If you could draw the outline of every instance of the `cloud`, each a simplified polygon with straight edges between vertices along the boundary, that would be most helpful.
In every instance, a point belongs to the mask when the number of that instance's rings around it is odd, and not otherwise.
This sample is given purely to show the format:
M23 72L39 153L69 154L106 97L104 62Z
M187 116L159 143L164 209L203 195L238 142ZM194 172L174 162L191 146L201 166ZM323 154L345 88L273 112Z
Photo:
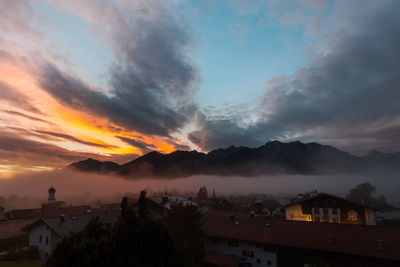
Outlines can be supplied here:
M312 137L313 141L329 140L330 144L340 144L358 151L368 149L365 145L376 142L381 150L400 150L400 140L397 134L400 126L400 75L400 67L398 59L400 55L400 17L395 14L400 6L398 1L384 1L373 9L368 9L363 16L353 20L351 28L332 31L326 38L326 42L317 43L309 47L309 67L302 68L291 75L278 77L267 81L265 91L255 105L255 122L241 127L242 122L239 117L229 117L219 121L206 120L202 129L192 132L189 136L192 141L206 149L214 148L226 145L226 140L230 140L236 144L244 144L249 140L259 140L259 144L272 139L290 140L295 139L303 140ZM366 131L370 134L362 142L351 145L352 138ZM390 142L382 142L388 138Z
M118 162L131 160L138 155L126 155L104 156L96 154L72 151L60 147L52 144L48 144L32 140L27 139L17 134L13 134L8 132L0 131L0 165L3 164L7 165L11 164L15 165L16 164L28 166L36 166L64 167L74 161L81 160L88 158L94 158L100 160L115 160Z
M109 119L120 126L143 133L166 136L184 126L197 109L193 98L199 78L196 68L189 58L193 45L189 32L170 9L168 5L160 1L148 1L101 3L90 1L52 1L60 6L80 16L89 22L96 37L104 40L111 49L115 60L109 70L109 80L110 90L106 92L91 87L79 79L59 69L53 64L45 64L39 75L40 85L54 97L69 107L90 112Z
M19 112L15 111L0 109L0 112L5 113L11 115L27 118L27 119L38 122L41 122L52 125L52 123L48 121L32 116ZM19 102L21 99L18 98Z
M12 105L12 106L16 106L19 108L24 109L31 112L37 113L41 113L41 111L29 102L32 102L29 98L24 95L20 93L14 88L6 83L0 80L0 101L5 101Z
M150 144L137 140L131 138L123 137L117 137L121 140L126 143L138 148L143 152L141 153L145 153L156 149L154 145Z
M67 134L55 132L48 131L42 130L38 130L35 132L46 136L51 136L67 140L90 146L100 147L105 148L115 148L117 147L112 145L106 144L96 143L82 140L73 136Z

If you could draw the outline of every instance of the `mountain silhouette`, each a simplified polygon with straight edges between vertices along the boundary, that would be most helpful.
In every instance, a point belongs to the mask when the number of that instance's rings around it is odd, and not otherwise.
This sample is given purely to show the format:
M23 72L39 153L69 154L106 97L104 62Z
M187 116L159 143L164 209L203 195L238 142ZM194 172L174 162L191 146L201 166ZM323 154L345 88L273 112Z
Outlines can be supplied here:
M164 178L183 177L194 175L229 175L254 176L268 174L290 174L313 175L338 174L352 173L368 171L375 168L382 170L399 170L400 162L400 153L384 153L373 151L363 157L355 156L330 146L316 143L303 143L298 141L287 143L276 141L271 141L257 148L240 147L232 146L211 151L207 154L195 151L176 151L168 154L164 154L153 151L122 165L109 161L105 162L89 159L73 163L67 167L82 172L92 172L106 174L113 174L131 178L154 177Z

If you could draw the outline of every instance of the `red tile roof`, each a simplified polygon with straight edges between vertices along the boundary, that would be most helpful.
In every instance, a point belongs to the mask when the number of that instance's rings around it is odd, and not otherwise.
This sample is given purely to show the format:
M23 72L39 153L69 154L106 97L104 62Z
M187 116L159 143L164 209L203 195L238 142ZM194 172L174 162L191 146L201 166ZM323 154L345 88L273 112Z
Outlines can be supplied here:
M315 223L296 221L273 219L258 217L253 218L248 215L243 215L237 214L233 222L229 219L232 213L219 212L206 214L203 226L203 230L206 236L216 237L262 243L324 251L366 256L394 260L400 260L400 227L391 227L341 224ZM386 250L379 250L379 240L384 240L384 245ZM329 235L333 238L333 242L328 242ZM238 224L233 223L237 221Z
M216 266L223 267L234 267L238 266L240 262L240 258L236 256L231 255L227 255L214 252L206 252L206 254L203 260L205 262Z
M92 208L91 207L87 205L84 205L80 206L58 207L53 207L33 209L27 209L11 210L7 212L6 213L7 218L12 220L23 219L30 219L44 217L53 217L61 215L75 215L85 213L86 210L90 210Z
M6 239L26 235L21 229L32 223L35 219L28 219L26 220L8 220L0 222L0 239Z

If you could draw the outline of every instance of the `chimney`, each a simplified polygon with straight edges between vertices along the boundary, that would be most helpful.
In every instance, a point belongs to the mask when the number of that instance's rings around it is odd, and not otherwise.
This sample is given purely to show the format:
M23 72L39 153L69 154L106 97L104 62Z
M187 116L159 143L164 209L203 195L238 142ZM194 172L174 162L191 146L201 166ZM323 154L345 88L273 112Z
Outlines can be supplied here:
M385 247L385 243L384 240L378 240L378 244L379 250L385 251L388 249Z

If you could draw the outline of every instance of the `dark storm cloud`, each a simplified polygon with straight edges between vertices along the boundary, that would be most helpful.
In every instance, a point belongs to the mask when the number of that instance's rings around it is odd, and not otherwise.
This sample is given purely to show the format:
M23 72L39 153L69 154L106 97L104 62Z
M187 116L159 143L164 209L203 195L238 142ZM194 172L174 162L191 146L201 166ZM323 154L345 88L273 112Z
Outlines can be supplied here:
M396 15L400 6L399 1L383 1L368 13L354 21L350 29L343 29L330 34L327 38L326 47L310 47L310 67L300 69L291 76L277 77L266 82L267 87L256 109L256 121L247 127L239 127L240 121L233 118L229 121L207 121L201 124L202 128L194 134L196 143L205 144L207 149L224 145L225 138L232 138L232 131L238 139L235 144L243 144L250 138L255 138L260 144L271 139L300 139L304 136L313 136L315 141L330 139L330 144L344 144L351 141L354 135L368 133L368 137L357 148L376 142L383 145L379 148L400 150L400 136L396 134L400 126L400 16ZM228 125L226 133L219 126L215 127L218 123ZM386 143L382 141L387 138L391 140Z
M102 144L86 141L80 139L67 134L66 134L55 132L40 130L39 130L35 132L46 136L51 136L56 137L67 140L79 143L90 146L93 146L105 148L115 148L115 146L110 145L106 144Z
M73 161L80 160L90 157L99 158L104 160L106 157L88 153L83 153L71 151L51 144L47 144L31 140L26 139L18 135L5 132L0 132L0 159L16 163L27 163L31 164L33 163L47 165L50 161L54 165L58 165L62 166Z
M156 149L154 145L150 144L137 140L129 138L123 137L117 137L124 142L140 149L143 153L151 151Z
M215 120L213 121L207 121L203 122L202 126L199 130L191 132L188 136L190 141L198 146L202 149L207 151L218 148L223 147L227 147L233 144L246 146L253 147L258 145L263 141L258 140L254 137L254 133L249 132L247 129L240 127L235 123L229 120Z
M99 8L95 2L86 2L93 14L90 21L94 24L96 36L102 36L111 47L115 60L109 71L109 78L110 91L106 94L95 90L78 79L65 73L51 64L46 64L39 76L40 85L54 97L63 103L74 108L91 112L97 115L108 118L118 125L147 134L153 134L166 136L186 123L197 108L192 98L198 81L197 72L188 55L192 42L189 34L173 13L162 2L156 1L144 2L142 9L129 12L129 8L117 4ZM103 8L107 8L106 12L102 14Z

